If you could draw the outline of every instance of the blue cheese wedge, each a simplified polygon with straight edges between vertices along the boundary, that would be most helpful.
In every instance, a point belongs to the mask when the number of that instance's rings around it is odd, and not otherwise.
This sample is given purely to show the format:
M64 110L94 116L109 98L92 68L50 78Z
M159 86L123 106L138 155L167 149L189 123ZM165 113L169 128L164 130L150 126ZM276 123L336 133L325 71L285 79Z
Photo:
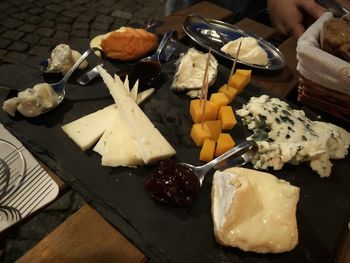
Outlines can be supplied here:
M302 162L309 162L310 167L322 177L330 177L332 165L329 159L339 159L343 158L347 155L350 142L350 133L339 127L329 123L316 121L312 121L306 117L304 111L292 109L287 103L276 98L271 98L266 95L259 97L252 97L249 102L236 112L242 119L242 121L254 134L247 139L255 140L260 149L252 161L256 169L266 169L270 167L276 170L281 169L285 163L298 164Z

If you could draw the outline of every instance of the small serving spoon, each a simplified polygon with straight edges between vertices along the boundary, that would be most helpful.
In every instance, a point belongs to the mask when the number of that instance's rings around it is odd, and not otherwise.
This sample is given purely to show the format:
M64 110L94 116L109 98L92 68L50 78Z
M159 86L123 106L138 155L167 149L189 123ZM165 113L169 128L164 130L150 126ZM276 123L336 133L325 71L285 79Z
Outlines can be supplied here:
M65 96L65 87L68 80L73 73L86 58L92 53L96 51L103 53L99 48L90 48L82 54L82 55L75 63L72 67L62 79L58 82L49 84L57 94L58 98L55 105L52 107L46 110L45 112L49 111L56 107L61 103ZM99 63L100 65L101 63L102 59Z
M200 166L194 166L190 164L184 163L180 164L184 166L191 170L198 178L200 184L201 186L205 176L212 168L218 169L223 166L223 162L229 158L232 157L230 160L230 166L242 166L249 162L253 158L257 151L258 147L255 141L244 141L235 147L231 149L223 154L204 165Z
M175 49L175 40L178 34L173 30L168 30L164 35L157 49L153 55L144 58L138 61L132 68L128 73L128 77L130 82L130 86L133 86L139 78L139 90L143 90L151 86L156 83L160 79L161 75L161 62L169 60Z
M150 175L146 177L145 186L146 191L154 200L178 206L188 205L198 197L205 176L212 168L219 169L224 169L228 163L230 167L235 166L240 166L245 164L251 160L255 154L258 148L257 144L253 141L246 141L231 149L217 158L202 166L195 166L185 163L177 163L171 159L160 162L158 166ZM223 162L227 160L227 164Z

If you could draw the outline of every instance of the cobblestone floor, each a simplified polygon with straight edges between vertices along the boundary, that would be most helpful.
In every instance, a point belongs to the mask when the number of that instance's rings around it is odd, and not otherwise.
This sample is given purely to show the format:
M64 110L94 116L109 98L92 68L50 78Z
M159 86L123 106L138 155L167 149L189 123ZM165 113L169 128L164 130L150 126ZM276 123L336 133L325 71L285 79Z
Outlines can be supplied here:
M164 0L68 0L1 0L0 5L0 68L12 62L23 63L36 67L38 60L47 56L54 46L60 43L66 43L70 44L77 39L90 39L95 36L131 23L138 23L142 24L152 18L162 17L174 7ZM0 262L14 262L38 242L63 222L70 215L82 206L86 202L74 193L70 191L44 210L24 224L16 228L7 236L0 241ZM0 85L4 84L0 79Z
M47 55L54 46L60 43L70 43L77 38L83 38L90 39L95 36L131 23L143 23L153 17L163 17L167 7L171 9L171 5L166 5L166 0L93 0L89 1L85 0L2 0L0 4L1 17L0 18L0 65L14 60L18 62L25 62L37 61L33 57Z

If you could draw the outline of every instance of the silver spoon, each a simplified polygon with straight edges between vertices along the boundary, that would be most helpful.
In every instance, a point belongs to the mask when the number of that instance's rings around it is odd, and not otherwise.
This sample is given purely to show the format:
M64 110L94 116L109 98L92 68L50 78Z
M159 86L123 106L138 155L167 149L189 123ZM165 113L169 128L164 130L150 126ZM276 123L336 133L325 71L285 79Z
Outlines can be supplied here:
M232 166L243 166L253 158L258 149L258 147L255 141L244 141L235 147L231 149L223 154L204 165L200 166L194 166L190 164L184 163L180 163L184 166L190 169L198 178L201 186L205 176L212 168L217 169L222 166L222 162L226 160L231 157L234 158L230 164Z
M102 54L102 51L98 48L90 48L82 54L82 55L75 63L72 67L67 73L59 82L55 83L49 84L54 90L57 94L58 98L54 106L46 110L45 112L51 110L57 106L61 103L65 96L65 87L68 80L73 73L86 58L92 53L96 51L100 51Z
M130 86L133 86L136 81L139 80L139 90L144 90L150 87L157 86L157 84L161 79L161 61L169 60L171 56L175 49L175 43L174 38L176 38L176 31L170 30L165 33L157 49L153 55L144 58L135 63L135 64L130 70L124 70L118 71L125 74L126 71L130 82Z
M164 49L169 42L172 46L175 43L170 41L174 36L176 34L174 30L168 30L164 35L155 53L152 55L148 57L142 59L139 61L156 61L160 63L160 56L163 51L163 49L169 53L164 56L169 59L171 55L170 52L172 53L175 50L173 49Z

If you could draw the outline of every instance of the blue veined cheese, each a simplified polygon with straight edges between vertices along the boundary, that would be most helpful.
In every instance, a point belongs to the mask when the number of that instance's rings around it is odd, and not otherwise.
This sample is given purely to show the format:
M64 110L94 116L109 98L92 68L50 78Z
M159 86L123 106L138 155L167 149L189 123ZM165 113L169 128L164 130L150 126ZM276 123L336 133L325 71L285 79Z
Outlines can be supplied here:
M51 71L58 71L65 75L81 56L81 55L78 51L71 49L69 45L63 44L58 44L52 51L51 56L48 60L49 64L48 70ZM81 69L85 69L88 65L88 63L85 59L79 66L78 68Z
M343 158L347 155L350 142L350 133L343 129L335 125L328 123L316 121L312 121L306 117L304 111L292 109L287 103L276 98L271 98L266 95L258 97L252 97L249 102L236 112L238 116L242 117L242 121L254 134L247 139L256 140L260 149L252 161L256 169L267 169L269 166L276 170L281 169L285 163L289 163L297 165L301 162L309 162L311 168L315 171L322 177L326 177L330 175L332 166L330 159L338 159Z

